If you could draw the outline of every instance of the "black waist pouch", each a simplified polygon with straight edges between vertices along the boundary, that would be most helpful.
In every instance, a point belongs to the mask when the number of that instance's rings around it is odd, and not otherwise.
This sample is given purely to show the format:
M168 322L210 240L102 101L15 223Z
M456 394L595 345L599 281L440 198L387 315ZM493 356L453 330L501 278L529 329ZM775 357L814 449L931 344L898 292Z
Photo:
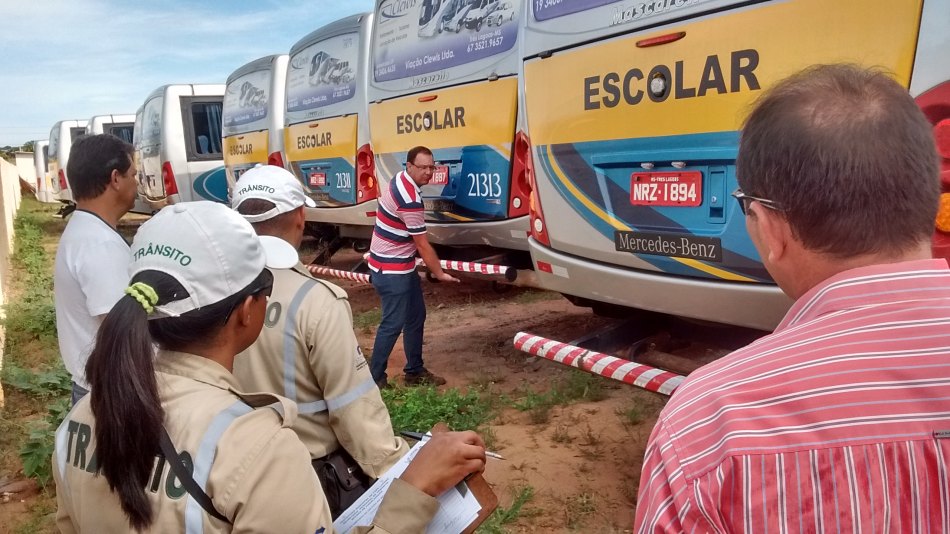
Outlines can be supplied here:
M337 519L341 513L354 503L371 486L374 481L364 473L356 461L342 448L324 457L312 460L312 465L319 479L330 508L333 520Z

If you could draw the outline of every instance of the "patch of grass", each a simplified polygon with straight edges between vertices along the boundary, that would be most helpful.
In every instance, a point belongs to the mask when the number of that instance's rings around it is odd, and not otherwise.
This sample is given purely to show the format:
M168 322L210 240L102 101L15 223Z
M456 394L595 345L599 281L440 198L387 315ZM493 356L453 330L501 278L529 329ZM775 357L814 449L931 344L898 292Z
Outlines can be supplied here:
M517 489L511 505L506 508L499 506L492 514L476 531L477 534L507 534L508 530L504 526L516 521L522 514L523 507L534 497L534 489L529 485L525 485Z
M574 529L579 527L584 518L596 511L596 503L594 495L589 492L584 492L569 499L566 504L566 523L569 528Z
M58 531L52 524L51 518L56 511L55 498L51 495L45 493L44 498L35 500L29 507L29 515L27 519L15 527L12 532L15 534L42 534L56 532Z
M427 387L397 388L386 389L381 392L390 414L393 427L396 431L412 431L425 432L431 429L436 423L443 422L453 430L477 430L491 419L494 413L490 400L478 390L470 389L463 393L453 388L440 393L436 387Z
M586 401L595 402L603 400L608 396L604 384L605 379L580 371L573 370L565 376L554 381L552 389L542 393L527 390L522 397L513 404L516 409L529 413L529 418L533 424L543 424L549 420L551 408L557 405L564 405L579 401Z
M556 443L567 444L572 442L573 438L568 431L567 427L557 424L552 434L552 440Z
M605 378L581 371L572 371L560 388L562 400L567 402L581 400L594 402L598 402L607 398L607 392L605 388Z
M643 407L637 405L633 405L625 409L619 408L615 410L615 413L625 425L636 426L643 422L646 418Z
M70 409L70 397L62 396L51 401L47 405L47 414L45 418L32 424L28 438L20 450L20 457L23 463L23 471L26 476L36 479L39 484L44 487L52 481L51 463L50 459L54 451L55 434L56 430Z
M381 321L381 309L376 308L358 314L353 316L353 321L354 329L363 331L367 334L373 328L379 325Z

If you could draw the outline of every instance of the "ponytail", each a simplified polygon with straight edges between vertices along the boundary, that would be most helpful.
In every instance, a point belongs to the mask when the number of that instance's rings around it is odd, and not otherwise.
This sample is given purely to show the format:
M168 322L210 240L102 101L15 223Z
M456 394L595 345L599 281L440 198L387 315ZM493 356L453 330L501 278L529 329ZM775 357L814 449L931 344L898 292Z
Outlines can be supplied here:
M167 350L185 351L195 344L212 339L225 324L233 309L251 295L256 298L273 283L273 275L265 269L248 287L221 301L185 313L178 317L167 317L148 320L153 307L186 298L189 294L176 279L163 272L147 270L137 273L132 279L130 289L116 304L99 327L95 346L86 364L86 378L90 385L90 402L95 421L96 453L100 470L117 496L132 528L140 531L150 526L155 518L145 489L154 466L164 422L164 413L154 370L154 343Z
M146 309L134 296L127 294L120 299L105 318L99 329L95 346L86 364L86 377L91 387L90 398L92 411L95 417L96 452L101 470L113 492L117 495L133 529L142 531L152 523L154 512L144 492L158 452L164 414L158 392L153 363L153 340L150 334Z

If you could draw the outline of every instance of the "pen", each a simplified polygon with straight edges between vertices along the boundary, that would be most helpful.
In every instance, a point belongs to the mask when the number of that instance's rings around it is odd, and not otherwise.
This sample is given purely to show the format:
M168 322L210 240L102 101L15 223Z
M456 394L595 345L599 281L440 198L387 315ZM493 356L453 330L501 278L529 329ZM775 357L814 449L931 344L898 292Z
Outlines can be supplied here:
M417 440L422 441L429 437L431 437L431 433L426 433L407 431L401 431L400 434L404 437ZM506 460L503 456L498 453L486 450L485 452L486 456L497 459L502 460Z

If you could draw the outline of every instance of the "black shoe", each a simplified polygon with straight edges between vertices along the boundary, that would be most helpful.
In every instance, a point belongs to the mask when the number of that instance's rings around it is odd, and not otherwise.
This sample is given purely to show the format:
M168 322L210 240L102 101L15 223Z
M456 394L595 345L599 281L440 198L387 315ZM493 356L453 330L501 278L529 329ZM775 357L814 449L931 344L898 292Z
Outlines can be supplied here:
M382 390L391 388L391 386L388 382L387 378L385 377L384 377L379 380L376 381L376 384L379 390Z
M445 379L436 375L425 369L419 373L406 373L404 376L404 381L407 386L412 386L431 385L436 386L443 385L447 382Z

